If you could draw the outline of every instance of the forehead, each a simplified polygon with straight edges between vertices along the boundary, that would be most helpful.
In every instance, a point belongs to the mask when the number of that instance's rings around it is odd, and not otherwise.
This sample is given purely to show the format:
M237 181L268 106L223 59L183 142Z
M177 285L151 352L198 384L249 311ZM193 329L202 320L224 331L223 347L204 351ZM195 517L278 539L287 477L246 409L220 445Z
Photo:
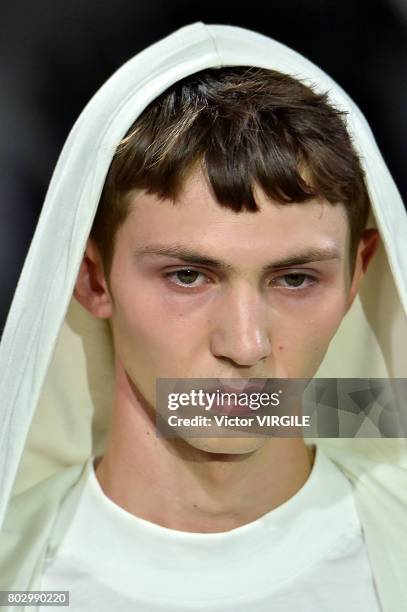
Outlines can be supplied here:
M142 191L129 193L129 215L117 234L118 244L130 242L135 248L156 244L181 244L210 252L214 256L226 256L235 261L250 261L254 263L264 255L278 257L289 256L294 249L337 249L341 254L345 254L349 245L349 230L346 212L342 204L333 205L322 198L296 204L280 204L269 199L260 188L255 188L255 198L260 210L256 212L242 211L238 213L218 203L206 178L200 171L196 171L187 180L181 193L175 201L162 199Z

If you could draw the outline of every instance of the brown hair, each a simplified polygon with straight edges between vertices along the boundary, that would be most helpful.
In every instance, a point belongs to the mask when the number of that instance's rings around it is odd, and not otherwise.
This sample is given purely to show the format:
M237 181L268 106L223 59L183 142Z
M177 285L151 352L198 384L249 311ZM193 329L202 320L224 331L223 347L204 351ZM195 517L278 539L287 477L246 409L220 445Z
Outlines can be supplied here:
M327 94L320 94L291 76L263 68L226 67L202 70L175 83L151 103L137 119L119 145L108 172L91 233L101 252L105 273L109 277L113 255L116 231L126 219L129 203L124 197L131 189L140 188L164 198L176 199L190 171L201 161L219 204L237 212L244 210L256 212L258 208L253 193L253 185L259 184L267 195L280 203L304 202L321 195L332 204L343 203L347 212L351 233L351 262L354 256L369 213L369 201L364 182L364 174L344 123L343 113L328 103Z

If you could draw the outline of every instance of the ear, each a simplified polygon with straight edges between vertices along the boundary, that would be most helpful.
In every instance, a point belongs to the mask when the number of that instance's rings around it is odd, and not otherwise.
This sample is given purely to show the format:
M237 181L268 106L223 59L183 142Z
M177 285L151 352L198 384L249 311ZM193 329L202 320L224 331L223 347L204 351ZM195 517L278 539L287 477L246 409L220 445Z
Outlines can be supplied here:
M373 257L380 243L380 236L378 230L373 228L364 230L360 241L358 247L355 259L354 271L351 285L349 293L348 310L351 306L356 296L363 278L365 274L369 264Z
M87 242L86 248L77 278L73 295L80 304L92 315L99 318L109 318L112 314L112 308L113 304L103 270L102 261L99 250L93 238L89 238Z

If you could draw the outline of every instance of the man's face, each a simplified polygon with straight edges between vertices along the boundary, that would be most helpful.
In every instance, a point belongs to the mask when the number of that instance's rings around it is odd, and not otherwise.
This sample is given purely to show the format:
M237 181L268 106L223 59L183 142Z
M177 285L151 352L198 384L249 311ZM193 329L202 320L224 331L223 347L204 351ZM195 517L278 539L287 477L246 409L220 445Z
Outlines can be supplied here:
M349 227L344 207L317 200L301 204L279 205L270 201L259 189L255 193L261 211L236 213L219 205L214 198L202 173L197 170L186 183L184 190L175 204L144 192L131 193L131 212L118 231L110 278L112 309L111 321L116 354L127 374L146 400L154 406L156 378L308 378L315 374L349 305Z

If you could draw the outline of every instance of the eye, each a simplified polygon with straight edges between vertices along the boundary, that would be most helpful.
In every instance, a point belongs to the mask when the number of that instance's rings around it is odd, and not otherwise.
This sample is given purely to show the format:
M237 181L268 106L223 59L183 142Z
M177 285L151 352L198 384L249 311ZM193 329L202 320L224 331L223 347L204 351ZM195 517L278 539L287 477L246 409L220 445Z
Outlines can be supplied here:
M182 287L197 287L210 281L203 273L198 271L191 268L185 268L179 270L173 271L166 274L165 273L165 277L175 284ZM196 282L201 276L201 282Z
M317 281L314 277L308 274L302 273L292 272L273 279L272 284L278 287L292 289L304 289L316 283Z

